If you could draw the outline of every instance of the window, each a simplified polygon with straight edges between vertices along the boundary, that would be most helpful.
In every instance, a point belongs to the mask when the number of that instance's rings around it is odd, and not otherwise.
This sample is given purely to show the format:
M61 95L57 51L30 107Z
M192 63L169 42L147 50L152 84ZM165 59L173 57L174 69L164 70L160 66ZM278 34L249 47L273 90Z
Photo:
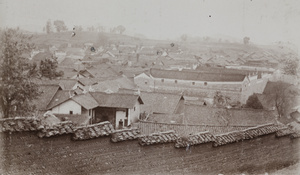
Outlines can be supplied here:
M134 107L134 112L136 109L136 107Z
M164 82L164 79L161 79L161 82Z
M175 80L175 83L177 83L177 80Z
M148 82L145 82L146 85Z
M73 114L73 111L69 111L69 114Z
M195 82L192 82L192 85L195 85Z
M207 86L207 82L204 82L204 85Z

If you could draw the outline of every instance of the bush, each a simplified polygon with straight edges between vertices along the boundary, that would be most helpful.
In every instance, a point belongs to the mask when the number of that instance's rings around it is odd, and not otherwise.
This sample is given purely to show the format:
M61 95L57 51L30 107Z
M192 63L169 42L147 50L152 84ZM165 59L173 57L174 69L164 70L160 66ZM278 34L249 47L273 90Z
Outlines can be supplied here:
M263 107L257 96L254 94L250 96L247 101L245 107L250 108L259 109L263 109Z

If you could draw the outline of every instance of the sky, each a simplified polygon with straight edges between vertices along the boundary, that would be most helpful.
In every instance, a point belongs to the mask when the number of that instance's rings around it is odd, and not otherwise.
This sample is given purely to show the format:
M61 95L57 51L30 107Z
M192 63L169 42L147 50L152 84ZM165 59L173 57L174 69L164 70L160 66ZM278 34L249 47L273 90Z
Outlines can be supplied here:
M248 36L253 43L266 44L277 41L289 41L295 44L300 48L300 0L0 0L0 27L19 27L23 29L35 32L42 32L47 20L63 20L70 30L74 25L81 25L85 27L93 25L102 25L110 28L118 25L122 25L126 27L125 34L132 34L137 33L145 35L147 38L158 39L171 39L178 38L183 34L190 36L228 36L242 39L243 37Z

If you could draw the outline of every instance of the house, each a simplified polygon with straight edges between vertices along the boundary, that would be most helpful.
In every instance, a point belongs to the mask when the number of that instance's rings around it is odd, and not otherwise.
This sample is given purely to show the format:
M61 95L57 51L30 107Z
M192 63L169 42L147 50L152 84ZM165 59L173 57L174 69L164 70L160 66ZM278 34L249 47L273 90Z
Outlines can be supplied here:
M89 124L100 123L98 122L109 121L117 128L122 127L126 127L135 122L139 119L140 113L140 107L143 103L142 99L138 95L128 94L120 94L114 93L110 94L98 92L91 92L83 94L78 95L72 91L60 90L55 95L47 106L47 110L51 110L54 115L61 114L68 114L68 118L74 116L78 117L78 115L89 118Z
M98 107L94 108L95 114L93 117L93 123L99 123L97 122L107 121L107 120L114 124L116 128L120 127L120 124L124 125L122 126L127 126L134 122L139 121L138 120L140 116L140 106L144 103L140 97L140 96L132 94L121 94L115 93L109 94L98 92L91 92L91 94L98 103Z

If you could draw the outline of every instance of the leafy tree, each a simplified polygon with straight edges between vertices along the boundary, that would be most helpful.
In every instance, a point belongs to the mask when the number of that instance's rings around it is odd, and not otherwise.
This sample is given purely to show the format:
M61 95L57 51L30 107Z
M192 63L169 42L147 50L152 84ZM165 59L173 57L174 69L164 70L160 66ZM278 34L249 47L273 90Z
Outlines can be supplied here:
M126 29L124 26L120 25L116 27L116 29L120 34L124 34L123 33Z
M29 114L29 113L33 112L34 108L30 102L34 99L38 97L39 93L38 88L31 80L29 71L31 67L26 63L26 59L24 55L30 53L34 46L33 44L30 44L30 37L24 34L17 29L6 29L1 33L0 44L0 82L1 80L0 89L0 110L4 118L12 117L18 115L20 116Z
M57 59L53 57L52 59L46 58L45 60L41 60L39 70L39 72L42 77L45 77L50 79L54 79L54 78L63 76L63 71L57 72L56 70L58 66L58 64Z
M57 32L66 31L67 31L67 28L64 22L65 21L59 20L54 21L53 23L56 28Z
M243 41L245 45L249 44L250 38L249 37L245 37L244 36Z
M227 106L231 104L229 104L231 99L229 98L231 97L224 96L220 91L216 91L215 95L214 96L214 106L221 107L221 106L223 107L227 107Z
M181 35L181 39L182 41L186 41L187 40L187 36L188 35L185 34Z
M275 106L277 112L279 117L283 116L285 114L286 106L286 105L288 101L289 100L288 95L285 91L290 85L287 84L283 82L276 82L276 84L273 89L272 95L274 100Z
M53 32L52 24L50 20L48 20L46 24L46 29L45 27L46 30L47 35L48 34L52 32Z
M263 107L257 96L257 95L254 94L250 96L249 97L246 103L245 107L257 109L263 109Z
M299 64L299 60L297 59L290 59L286 61L285 62L283 69L283 73L289 75L297 75Z

